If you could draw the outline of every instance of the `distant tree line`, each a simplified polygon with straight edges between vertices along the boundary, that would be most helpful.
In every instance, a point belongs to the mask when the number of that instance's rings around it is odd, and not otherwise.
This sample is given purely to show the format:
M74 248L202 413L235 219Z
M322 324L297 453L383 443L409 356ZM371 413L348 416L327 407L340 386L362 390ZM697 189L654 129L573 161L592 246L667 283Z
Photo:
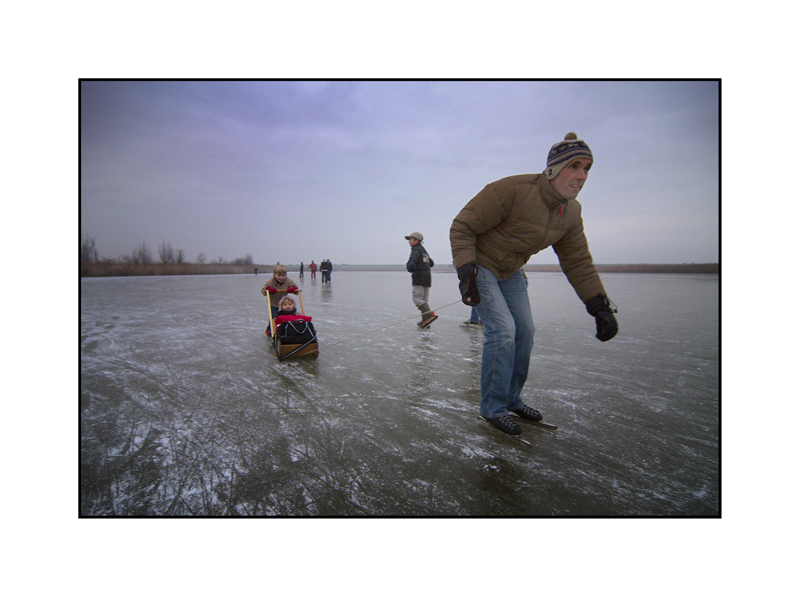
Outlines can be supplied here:
M131 265L150 265L158 263L163 265L174 264L186 264L190 263L186 258L185 252L181 249L175 248L169 243L163 240L157 251L157 260L154 260L150 248L143 242L132 250L131 253L114 258L100 257L96 245L96 238L85 235L81 238L80 253L80 259L82 264L106 263L111 264L117 263ZM195 263L202 265L208 263L212 264L253 265L253 257L249 251L244 257L238 257L228 261L221 257L209 261L204 253L200 252L197 256Z

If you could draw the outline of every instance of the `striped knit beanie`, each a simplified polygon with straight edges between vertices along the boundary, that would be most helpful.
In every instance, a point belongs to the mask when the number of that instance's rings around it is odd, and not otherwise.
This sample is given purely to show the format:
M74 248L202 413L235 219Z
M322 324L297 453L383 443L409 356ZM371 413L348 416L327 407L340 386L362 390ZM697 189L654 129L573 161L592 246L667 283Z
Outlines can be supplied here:
M593 156L591 151L587 144L582 140L578 140L577 136L573 131L566 135L564 140L552 146L548 154L547 165L545 172L546 178L552 181L568 163L577 158L586 158L593 161Z

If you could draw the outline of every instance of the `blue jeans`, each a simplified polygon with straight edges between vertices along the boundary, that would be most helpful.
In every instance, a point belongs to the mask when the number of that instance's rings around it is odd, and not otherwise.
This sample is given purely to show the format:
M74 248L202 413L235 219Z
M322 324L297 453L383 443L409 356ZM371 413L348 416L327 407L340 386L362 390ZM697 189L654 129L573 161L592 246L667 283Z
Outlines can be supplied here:
M500 283L487 268L479 266L476 279L481 301L475 308L485 325L481 375L481 395L480 414L487 418L499 417L524 406L520 395L527 378L535 331L525 279L521 270Z

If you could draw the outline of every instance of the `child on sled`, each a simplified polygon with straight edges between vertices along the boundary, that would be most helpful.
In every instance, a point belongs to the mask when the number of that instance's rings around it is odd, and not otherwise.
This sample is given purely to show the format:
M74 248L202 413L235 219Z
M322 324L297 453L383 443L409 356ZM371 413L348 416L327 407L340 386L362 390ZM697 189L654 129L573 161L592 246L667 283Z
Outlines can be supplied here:
M287 295L282 298L279 303L279 309L274 319L277 326L288 321L295 321L300 320L308 322L312 321L312 317L296 313L296 304L294 298Z
M311 324L312 317L296 313L296 304L293 297L287 295L282 298L279 303L279 310L274 320L276 331L276 336L282 340L285 344L305 344L315 341L316 335L313 324Z

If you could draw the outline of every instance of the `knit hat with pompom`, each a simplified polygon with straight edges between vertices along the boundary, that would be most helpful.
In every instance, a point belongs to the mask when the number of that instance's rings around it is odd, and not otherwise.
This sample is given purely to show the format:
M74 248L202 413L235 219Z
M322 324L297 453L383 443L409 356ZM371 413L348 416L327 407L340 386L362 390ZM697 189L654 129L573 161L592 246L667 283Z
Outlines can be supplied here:
M552 146L549 152L545 172L546 177L550 180L554 179L567 164L577 158L586 158L593 161L593 156L591 151L587 144L582 140L578 140L576 133L570 131L565 137L564 141L559 142Z

